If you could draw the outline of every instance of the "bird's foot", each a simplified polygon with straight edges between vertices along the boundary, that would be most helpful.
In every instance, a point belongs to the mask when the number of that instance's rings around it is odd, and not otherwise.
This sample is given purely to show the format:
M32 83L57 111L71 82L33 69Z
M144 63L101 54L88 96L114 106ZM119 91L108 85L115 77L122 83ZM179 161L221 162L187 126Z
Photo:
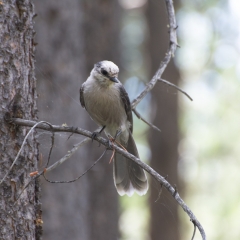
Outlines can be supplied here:
M96 131L97 132L93 132L91 136L92 141L96 138L100 136L100 133Z
M113 147L114 141L115 143L115 138L114 138L109 134L107 135L108 139L108 149L112 149Z
M101 132L105 129L106 126L104 126L99 130L101 131L95 131L93 132L91 137L92 141L96 138L100 136Z

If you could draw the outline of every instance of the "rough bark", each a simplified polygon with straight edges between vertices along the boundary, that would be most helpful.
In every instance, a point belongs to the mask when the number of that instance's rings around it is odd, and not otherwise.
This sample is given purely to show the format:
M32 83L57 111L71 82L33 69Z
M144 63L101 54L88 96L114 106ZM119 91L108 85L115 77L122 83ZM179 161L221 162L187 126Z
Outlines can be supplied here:
M25 136L29 128L10 125L4 121L3 117L10 117L15 116L26 119L36 119L36 81L34 73L34 43L33 38L34 34L33 25L34 8L31 0L19 1L12 1L8 1L0 2L0 23L1 27L0 34L0 57L1 61L0 70L0 104L1 102L0 114L0 180L5 175L16 156ZM12 170L0 187L0 239L41 239L41 212L39 200L39 186L38 181L31 183L16 203L16 199L22 190L23 186L30 180L29 173L36 169L38 151L35 133L27 141L19 158Z
M178 142L179 138L178 119L178 98L174 91L160 83L153 90L152 106L155 106L153 124L160 128L162 132L158 133L151 129L149 135L149 141L152 154L152 159L151 166L163 176L168 176L168 181L173 184L179 185L177 169L178 155ZM159 199L155 204L160 186L153 180L151 184L150 206L151 212L150 234L152 240L159 239L179 239L179 231L178 208L176 204L172 202L164 191ZM149 27L149 35L148 46L151 62L151 76L155 72L169 45L169 41L166 12L164 2L160 3L153 0L149 0L146 14ZM177 85L179 81L179 73L172 60L163 75L163 78Z
M36 9L38 16L36 21L39 45L37 54L39 90L39 116L41 120L47 120L54 124L61 124L65 123L69 126L76 126L93 130L97 127L90 118L85 110L80 107L79 100L79 88L86 79L95 62L105 59L116 60L113 56L116 54L117 42L113 43L117 37L116 20L117 16L116 12L117 6L110 1L70 1L60 0L56 1L42 0L36 2ZM112 165L108 164L109 157L104 159L76 183L66 184L54 184L44 183L43 197L44 213L43 217L45 229L45 239L79 239L83 240L98 239L118 239L118 210L117 193L114 187L112 175ZM59 180L73 179L89 167L98 157L103 148L99 149L96 144L89 144L89 148L82 149L72 157L70 162L61 166L48 174L48 178ZM73 144L81 140L77 137L66 141L68 135L62 135L56 142L57 150L52 154L52 159L57 160L65 154ZM43 153L46 159L47 152L42 149ZM46 145L46 135L43 139ZM49 150L50 143L46 149Z

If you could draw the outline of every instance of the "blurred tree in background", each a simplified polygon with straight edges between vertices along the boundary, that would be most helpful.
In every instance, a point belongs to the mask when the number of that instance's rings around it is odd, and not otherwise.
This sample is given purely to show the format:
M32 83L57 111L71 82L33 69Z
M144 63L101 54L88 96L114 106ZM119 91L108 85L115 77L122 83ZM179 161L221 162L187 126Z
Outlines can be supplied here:
M66 1L60 0L56 1L35 1L38 17L36 24L38 46L37 55L37 63L39 118L55 124L66 124L70 126L79 126L94 131L97 127L81 107L79 103L79 88L88 76L95 63L104 59L111 59L119 65L118 50L120 8L118 4L111 1ZM118 239L118 196L114 187L112 175L112 165L108 165L109 156L99 164L78 182L66 184L51 184L43 182L43 206L44 238L49 239ZM99 157L101 152L96 143L81 150L73 156L71 161L47 175L50 179L61 180L70 180L81 174ZM81 138L72 136L68 141L68 135L58 134L58 138L55 143L53 159L57 160L65 154ZM45 160L50 147L50 139L48 134L40 134L41 149Z
M179 145L180 158L179 167L179 173L185 187L185 200L196 213L205 228L209 239L218 240L228 239L235 240L240 239L239 217L240 211L239 199L240 193L239 187L240 177L239 173L240 165L240 150L239 146L240 119L239 102L240 64L240 4L239 0L203 1L195 1L181 0L182 5L177 14L179 29L179 40L181 48L177 53L176 62L181 71L181 76L184 88L195 100L191 103L184 99L180 102L181 112L181 130L184 136ZM182 228L182 239L186 239L186 229L190 227L188 220L180 211L182 220L186 219Z
M152 97L151 105L152 111L152 122L161 129L161 133L156 132L154 129L150 129L149 134L149 146L151 150L151 166L164 177L166 177L171 184L175 184L180 192L180 184L179 184L177 167L178 161L178 144L179 140L178 117L178 95L172 89L161 83L158 83L151 93ZM176 240L180 239L179 234L178 206L164 189L159 199L157 200L161 185L152 179L150 196L149 200L150 208L150 235L152 240L163 239L172 239ZM149 30L148 43L148 50L150 58L150 73L149 78L154 75L159 66L160 62L164 57L169 45L168 22L166 13L166 9L164 1L149 0L147 5L146 16ZM179 80L179 72L173 61L171 61L162 77L178 86ZM178 1L174 1L175 9Z

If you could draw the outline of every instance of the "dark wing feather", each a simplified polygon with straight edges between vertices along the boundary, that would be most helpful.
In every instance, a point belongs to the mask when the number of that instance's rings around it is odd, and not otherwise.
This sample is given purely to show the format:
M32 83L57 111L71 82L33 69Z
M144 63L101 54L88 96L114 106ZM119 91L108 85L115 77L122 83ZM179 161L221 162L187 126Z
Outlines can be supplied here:
M80 102L82 107L85 108L84 96L83 95L84 89L84 85L82 85L80 89Z
M130 131L132 134L133 130L133 121L132 112L130 100L128 94L122 84L121 84L119 88L120 90L120 97L124 105L127 116L127 120L131 123Z

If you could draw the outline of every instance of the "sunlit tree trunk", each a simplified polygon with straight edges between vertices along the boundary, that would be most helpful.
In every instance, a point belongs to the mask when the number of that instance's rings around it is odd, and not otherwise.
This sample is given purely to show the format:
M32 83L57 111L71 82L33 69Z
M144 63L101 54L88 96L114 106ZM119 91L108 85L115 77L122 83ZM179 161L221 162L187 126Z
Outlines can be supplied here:
M14 2L10 1L0 1L0 22L1 26L0 31L0 54L1 58L0 71L0 102L1 106L0 111L0 181L1 181L13 162L22 144L24 138L28 132L28 128L16 126L8 124L4 121L4 115L8 118L15 117L27 119L36 119L36 81L34 73L34 43L33 38L34 34L33 25L34 8L31 0ZM17 202L16 201L24 186L30 179L29 173L36 169L38 151L34 132L27 141L16 163L5 180L0 186L0 239L41 239L41 224L42 224L39 199L39 186L38 181L33 181L23 193Z
M168 181L179 186L177 167L178 159L178 142L179 138L178 119L178 96L175 91L160 83L152 91L153 96L152 101L152 105L155 111L154 115L153 124L157 126L161 129L161 134L151 129L149 136L149 141L152 154L152 159L151 166L163 176L168 176ZM151 214L150 235L152 240L163 239L179 239L179 224L177 204L173 201L171 199L167 192L163 191L159 200L155 202L158 197L158 193L160 186L152 179L150 201ZM158 67L161 59L163 59L166 51L169 45L169 41L166 10L163 2L161 3L153 0L149 0L146 14L149 27L149 35L148 46L151 62L151 77ZM179 73L172 60L163 75L163 78L177 85L179 80Z
M39 117L55 124L61 124L66 123L70 126L78 126L93 131L98 127L90 118L86 111L79 105L79 88L88 76L95 63L104 59L113 60L118 64L118 40L119 6L111 1L86 1L42 0L36 2L38 42L37 67L39 90ZM112 165L108 164L110 156L108 155L82 178L77 182L69 184L55 184L43 183L43 205L44 235L46 239L75 239L88 240L97 239L110 240L118 238L118 196L113 184ZM75 178L86 170L101 154L103 147L99 148L97 143L93 142L78 151L69 163L64 164L48 174L49 178L57 180L67 180ZM82 138L73 136L67 141L68 135L62 135L56 137L56 147L51 159L56 160L68 152L74 143L79 142ZM43 136L44 147L43 151L45 159L50 146L50 141L47 149L45 140L51 137Z

